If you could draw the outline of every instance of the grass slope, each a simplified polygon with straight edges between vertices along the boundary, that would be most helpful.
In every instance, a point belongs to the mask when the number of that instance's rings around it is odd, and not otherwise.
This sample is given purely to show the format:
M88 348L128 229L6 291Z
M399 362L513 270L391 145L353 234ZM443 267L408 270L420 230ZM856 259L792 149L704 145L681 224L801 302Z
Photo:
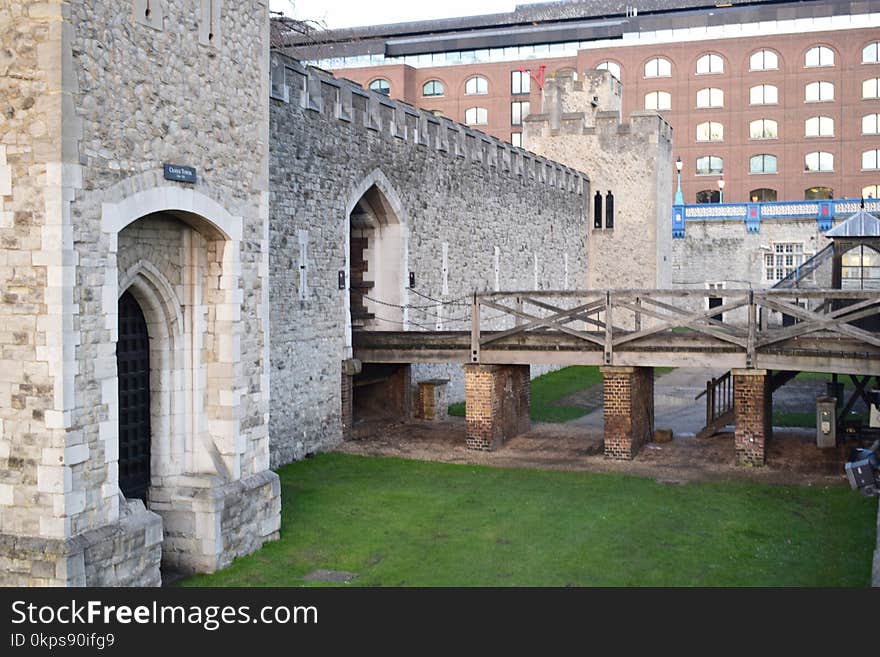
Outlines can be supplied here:
M666 586L868 586L877 514L877 500L864 499L846 488L781 487L747 483L703 483L672 486L622 475L493 468L331 454L322 455L281 468L283 504L282 538L214 575L197 576L181 582L185 586L303 586L302 576L318 568L358 572L352 586L618 586L641 585Z

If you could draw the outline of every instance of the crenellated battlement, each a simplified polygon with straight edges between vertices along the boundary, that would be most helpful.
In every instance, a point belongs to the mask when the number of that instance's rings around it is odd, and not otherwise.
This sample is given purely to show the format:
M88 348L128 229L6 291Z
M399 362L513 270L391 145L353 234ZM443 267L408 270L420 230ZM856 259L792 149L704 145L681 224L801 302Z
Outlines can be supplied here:
M414 146L433 150L438 156L458 158L464 161L478 162L485 166L582 196L589 187L589 179L586 174L506 142L463 124L362 87L356 83L311 66L305 66L298 61L280 53L272 52L270 97L275 101L288 104L305 112L315 112L349 125L354 129L369 130L390 139L398 139Z
M622 135L644 135L649 137L656 135L657 143L672 142L672 127L658 112L647 110L638 110L631 113L626 123L621 119L622 85L608 70L587 70L579 81L567 76L548 79L542 91L544 113L531 114L523 121L527 144L530 137L546 137L564 135L595 135L611 137Z

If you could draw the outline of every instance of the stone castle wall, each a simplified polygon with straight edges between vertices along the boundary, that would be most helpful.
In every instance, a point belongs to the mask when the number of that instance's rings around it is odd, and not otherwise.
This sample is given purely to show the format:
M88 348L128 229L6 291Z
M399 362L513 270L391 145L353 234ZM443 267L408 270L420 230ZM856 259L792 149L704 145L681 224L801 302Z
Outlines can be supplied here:
M270 163L271 176L272 390L271 428L273 464L284 463L341 440L341 361L351 355L346 309L348 290L339 289L339 271L347 276L349 215L360 198L373 186L380 190L386 206L403 228L399 285L391 305L369 304L376 317L389 319L385 327L438 328L461 330L468 328L469 309L466 296L477 290L513 289L572 289L586 285L585 199L590 184L582 174L458 124L298 64L293 60L273 54ZM413 367L413 381L441 376L455 379L453 398L464 392L460 365ZM302 294L300 266L307 267L306 294ZM437 311L433 299L456 302ZM409 271L415 275L415 288L405 287ZM408 305L406 320L397 306Z

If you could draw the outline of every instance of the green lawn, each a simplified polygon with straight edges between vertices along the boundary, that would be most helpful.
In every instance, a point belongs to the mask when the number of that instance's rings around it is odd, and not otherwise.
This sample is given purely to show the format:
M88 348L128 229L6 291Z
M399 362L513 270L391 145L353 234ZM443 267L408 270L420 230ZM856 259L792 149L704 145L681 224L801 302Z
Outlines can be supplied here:
M601 402L594 408L579 406L563 406L556 402L568 395L602 383L602 375L597 366L571 366L539 376L531 381L530 400L530 415L532 420L543 422L566 422L585 415L601 406ZM463 401L449 406L449 414L463 417L465 413L465 405ZM655 368L655 377L667 372L672 368Z
M651 480L620 475L480 467L334 454L323 454L282 468L282 538L214 575L192 577L180 583L185 586L304 586L302 576L316 569L343 570L359 574L348 586L643 586L868 586L875 539L877 500L863 498L847 488L785 487L746 483L659 484Z

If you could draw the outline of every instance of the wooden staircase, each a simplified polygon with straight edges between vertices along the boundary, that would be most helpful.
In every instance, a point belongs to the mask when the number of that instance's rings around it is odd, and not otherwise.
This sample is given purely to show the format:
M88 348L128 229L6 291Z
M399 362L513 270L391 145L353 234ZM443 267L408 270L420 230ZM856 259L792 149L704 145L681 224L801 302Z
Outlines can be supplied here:
M696 396L695 400L706 395L706 425L696 434L697 438L709 438L734 421L734 392L732 375L730 371L719 377L707 381L706 390ZM779 371L770 375L770 394L796 377L799 372L795 371Z

